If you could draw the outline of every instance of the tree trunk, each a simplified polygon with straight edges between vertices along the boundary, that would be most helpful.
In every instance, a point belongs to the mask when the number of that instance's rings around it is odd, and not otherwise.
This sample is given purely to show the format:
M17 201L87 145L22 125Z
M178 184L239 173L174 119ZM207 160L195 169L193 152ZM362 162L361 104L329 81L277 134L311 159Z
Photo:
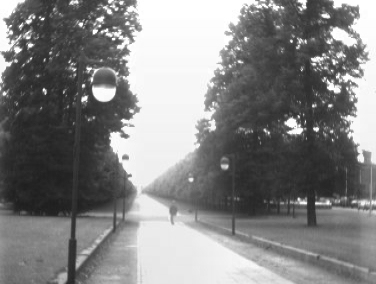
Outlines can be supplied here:
M316 216L315 199L315 192L313 187L311 186L308 187L307 196L307 225L310 226L316 226L317 224Z
M316 218L315 201L315 185L316 181L315 177L314 158L314 136L313 105L313 93L311 81L311 69L310 60L307 59L305 65L305 84L306 106L307 111L306 112L306 164L307 166L305 170L307 191L307 226L316 226L317 224Z
M307 58L305 61L304 87L306 103L305 119L306 125L306 167L305 171L307 191L307 226L317 226L315 204L315 188L316 180L315 176L314 149L315 140L314 131L314 122L313 109L314 97L311 69L311 59ZM304 36L307 41L314 37L313 32L317 32L311 27L317 12L315 0L307 0L306 5L305 34Z
M279 216L280 212L280 198L278 198L277 201L277 213Z

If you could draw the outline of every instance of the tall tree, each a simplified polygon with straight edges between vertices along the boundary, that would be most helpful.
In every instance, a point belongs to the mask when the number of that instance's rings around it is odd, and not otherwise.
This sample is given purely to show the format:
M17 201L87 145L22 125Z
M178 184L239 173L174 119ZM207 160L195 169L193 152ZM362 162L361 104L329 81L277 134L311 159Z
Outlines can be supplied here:
M229 44L221 51L222 63L215 73L206 95L205 105L207 110L212 111L218 138L222 140L222 146L223 153L238 153L242 160L237 169L239 181L237 191L243 189L243 195L248 196L262 195L265 199L270 197L277 184L278 172L281 162L280 148L284 142L283 137L288 129L284 123L288 119L289 99L286 92L281 92L281 87L285 75L279 71L283 68L284 62L288 61L287 55L282 54L280 50L284 43L282 39L276 36L278 29L275 25L281 25L280 13L279 9L273 9L267 6L252 6L243 6L237 25L231 24L228 34L231 38Z
M356 114L355 80L363 75L361 64L368 60L364 44L352 27L359 14L359 8L346 5L335 7L333 1L325 0L308 0L304 2L296 0L261 0L252 5L242 7L238 25L230 25L231 40L222 52L222 64L215 73L208 90L205 103L207 110L212 111L218 132L227 133L221 137L225 138L242 133L248 133L253 145L249 150L257 154L268 145L273 145L273 141L280 141L268 151L270 157L281 157L276 149L289 140L289 128L286 121L294 121L302 129L301 138L305 188L308 201L307 214L307 222L309 226L316 226L315 193L323 167L321 163L323 155L329 157L336 164L343 158L347 150L339 147L337 141L345 137L351 150L355 154L356 148L350 137L351 131L349 118ZM335 37L337 31L346 33L351 41L344 41ZM272 158L273 163L268 166L269 172L278 165L281 160ZM265 164L265 160L260 159L258 165Z
M314 1L307 0L305 5L293 0L289 1L276 1L283 5L287 15L294 20L298 32L292 40L296 42L294 48L295 58L293 70L298 77L301 92L296 92L292 98L298 104L298 123L302 127L305 140L305 181L307 189L307 223L311 226L316 225L315 202L315 189L319 178L317 169L319 169L320 161L317 157L318 148L326 142L341 140L344 134L347 138L351 131L349 117L355 116L357 100L354 91L356 84L354 79L362 77L363 73L361 66L367 59L365 48L359 35L352 28L354 23L359 17L359 8L346 5L335 7L333 1L325 0ZM327 154L343 156L342 149L335 147L337 143L326 143ZM344 31L352 41L347 43L335 37L334 31ZM356 148L350 145L350 151Z
M124 137L128 136L123 130L126 121L139 111L136 97L130 90L127 82L128 68L127 63L128 47L134 40L134 35L140 28L135 9L137 1L99 0L27 0L17 6L13 13L5 20L8 30L8 36L11 46L10 50L2 53L9 65L3 73L1 89L3 94L0 103L2 114L7 118L6 127L11 136L6 146L6 154L1 159L2 169L5 173L5 184L7 196L23 209L33 212L42 211L70 198L73 135L77 87L77 75L78 57L83 51L89 59L83 76L85 84L82 115L82 147L80 173L80 197L81 205L90 191L99 189L92 186L102 186L93 180L97 177L96 173L102 166L102 158L108 150L111 132L118 132ZM89 80L95 68L102 65L109 66L117 72L119 81L116 97L112 102L101 105L92 98Z

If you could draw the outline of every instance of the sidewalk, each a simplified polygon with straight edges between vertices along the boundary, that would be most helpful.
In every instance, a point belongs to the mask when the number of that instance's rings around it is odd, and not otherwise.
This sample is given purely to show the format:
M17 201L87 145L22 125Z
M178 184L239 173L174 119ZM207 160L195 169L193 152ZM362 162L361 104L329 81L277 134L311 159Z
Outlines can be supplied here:
M278 276L272 272L246 259L224 247L203 235L187 227L181 223L173 226L166 222L142 222L138 234L138 260L139 264L138 283L146 284L159 283L171 284L180 283L203 283L207 284L214 283L232 284L239 283L277 283L284 284L293 283Z
M242 283L246 284L259 283L272 283L287 284L292 282L286 280L267 269L235 253L202 234L178 222L173 226L167 221L167 208L159 203L146 196L139 196L127 217L127 222L124 226L120 227L113 240L109 243L107 248L102 249L86 269L91 274L87 277L81 277L80 283L97 283L166 284L203 283L207 284L214 283L222 284Z
M97 253L91 257L84 269L78 274L77 283L82 284L111 284L120 283L133 284L137 283L137 238L138 224L136 223L125 222L119 226L116 233L110 237L108 241L101 245Z

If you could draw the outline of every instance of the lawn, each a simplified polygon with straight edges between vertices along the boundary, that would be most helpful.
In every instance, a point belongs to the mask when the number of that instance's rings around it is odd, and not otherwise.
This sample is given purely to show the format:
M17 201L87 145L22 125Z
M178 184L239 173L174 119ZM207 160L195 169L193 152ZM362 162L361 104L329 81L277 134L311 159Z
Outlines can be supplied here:
M303 249L323 255L329 256L337 259L355 264L376 271L376 215L369 216L367 212L347 209L333 209L329 210L317 210L318 227L307 227L306 215L304 210L300 210L294 220L291 216L283 215L276 215L252 217L241 217L236 220L236 230L247 234L261 237L294 247ZM230 228L231 222L229 216L214 214L207 214L201 211L201 220L223 227Z
M10 284L45 283L53 277L57 271L67 266L68 254L68 243L70 236L70 218L65 217L18 216L10 213L12 211L0 210L0 283L5 284ZM106 229L112 226L112 219L108 218L100 218L82 217L77 219L77 226L76 235L78 252L87 247Z

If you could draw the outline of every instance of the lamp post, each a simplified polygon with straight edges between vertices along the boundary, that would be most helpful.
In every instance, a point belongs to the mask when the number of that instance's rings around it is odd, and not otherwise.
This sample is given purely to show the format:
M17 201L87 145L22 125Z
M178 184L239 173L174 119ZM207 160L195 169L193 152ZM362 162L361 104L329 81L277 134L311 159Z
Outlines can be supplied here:
M348 205L348 170L347 166L345 166L343 167L345 174L345 205L343 206L347 207ZM336 171L340 173L340 170L341 168L337 166L336 169ZM340 176L341 178L341 175Z
M132 174L129 174L125 173L124 180L124 191L123 202L123 206L122 219L124 222L125 218L125 205L126 201L125 203L126 199L126 182L131 176L132 178Z
M371 216L372 212L372 205L373 195L372 191L373 189L373 185L372 166L372 162L371 157L372 153L368 151L363 150L364 162L366 164L370 166L370 200L370 204L369 213Z
M346 165L345 170L345 191L346 201L346 205L345 207L349 206L348 205L348 169Z
M125 218L125 207L126 189L126 184L127 178L132 176L133 175L128 175L125 169L125 165L128 160L129 160L129 156L127 154L123 154L122 157L122 164L124 171L124 187L123 202L123 206L122 219L124 222Z
M192 185L194 181L194 177L192 173L189 173L188 178L188 182L190 183L191 193L194 197L195 215L195 222L197 222L198 213L198 209L197 198L196 194L193 194L192 187Z
M221 168L223 171L227 171L231 166L232 170L232 189L231 193L232 215L232 235L235 235L235 188L235 155L231 154L221 158L220 163ZM231 163L230 161L231 158Z
M118 171L119 173L118 164L118 154L116 153L115 165L113 166L115 167L114 172L114 179L113 198L113 230L114 234L116 232L117 222L117 198L116 191L118 183L118 175L119 177Z
M68 267L67 284L75 284L76 256L77 247L76 232L76 222L77 210L78 188L79 160L80 148L81 126L81 105L82 95L83 73L84 65L88 62L85 56L81 54L78 61L78 77L77 86L78 90L76 104L75 132L73 152L73 181L72 185L71 230L68 252ZM93 77L92 88L94 97L99 101L104 102L108 102L115 96L116 90L116 74L112 69L104 68L96 71Z

